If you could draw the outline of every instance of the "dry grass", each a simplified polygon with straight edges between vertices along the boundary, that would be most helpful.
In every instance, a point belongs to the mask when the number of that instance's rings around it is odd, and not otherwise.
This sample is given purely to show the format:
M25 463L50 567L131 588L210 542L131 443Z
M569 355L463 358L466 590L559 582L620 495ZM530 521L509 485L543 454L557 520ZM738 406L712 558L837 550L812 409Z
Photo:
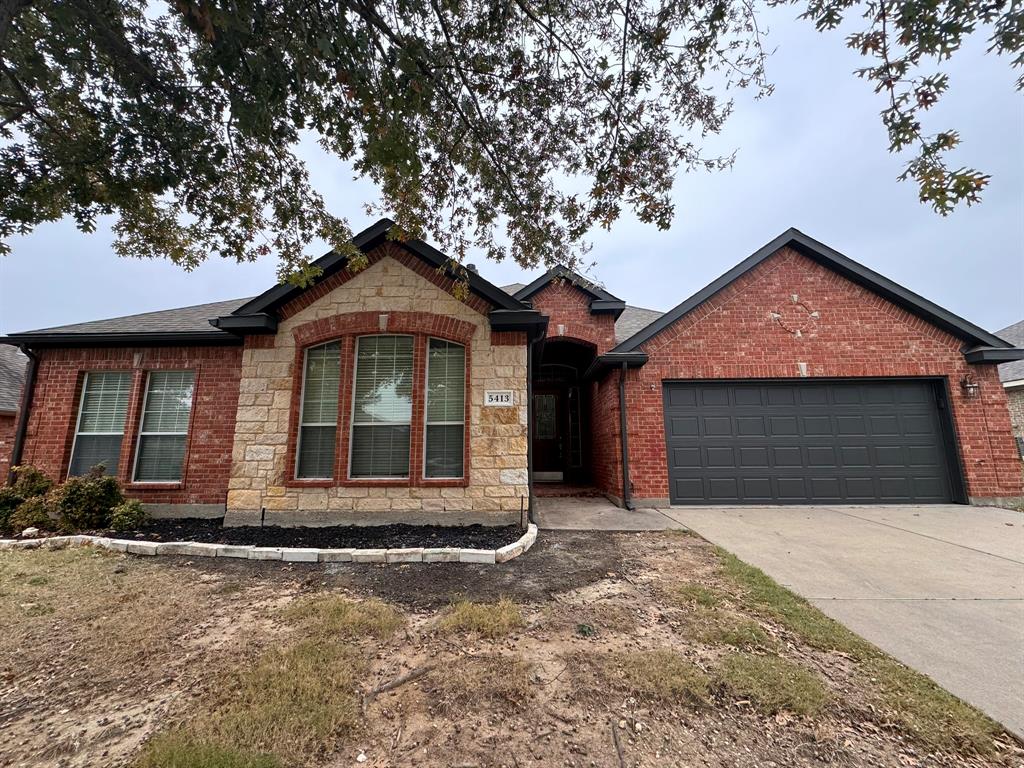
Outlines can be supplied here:
M588 684L583 682L583 690L589 690L591 697L606 698L608 686L640 699L670 704L701 705L707 703L710 691L710 680L704 672L675 652L664 649L656 650L574 655L568 662L578 678L585 672L596 678Z
M830 700L829 692L819 676L778 656L756 656L745 653L733 653L725 658L717 671L718 679L732 695L738 698L750 700L759 711L769 715L784 711L806 716L816 715Z
M690 582L669 588L666 592L671 601L686 607L695 606L714 608L722 602L723 594L717 590L699 583Z
M690 618L695 638L700 642L710 645L725 645L743 649L758 648L772 649L776 644L756 621L724 609L698 609Z
M464 600L454 603L437 624L442 631L472 634L481 637L491 639L502 638L525 624L520 607L506 597L495 603L480 603Z
M368 669L368 660L355 641L369 639L386 640L405 624L404 614L380 600L353 601L335 596L322 596L295 603L282 612L303 639L291 645L269 649L250 667L238 669L221 684L220 695L197 706L177 731L166 739L157 739L147 747L139 766L159 765L163 755L189 755L198 748L200 755L226 753L240 760L278 759L285 765L306 765L325 751L330 752L350 739L363 726L359 686ZM258 766L275 763L243 763L239 766Z
M927 677L904 666L840 624L826 616L800 597L782 587L760 570L746 563L718 548L722 575L738 589L740 602L750 611L771 619L812 647L824 651L839 651L858 662L860 680L872 704L883 711L888 719L899 724L912 736L929 748L985 756L994 755L994 741L1004 730L997 723L938 686Z
M428 679L432 691L435 696L434 707L437 713L444 715L456 714L477 709L483 704L501 710L523 710L533 695L530 679L531 666L518 655L490 654L481 656L463 657L450 664L442 665L430 672Z
M356 639L373 638L379 640L388 639L406 624L406 618L398 609L379 600L353 601L342 597L327 595L304 600L291 605L283 612L287 621L301 624L306 635L314 634L318 636Z
M280 762L273 756L243 752L217 745L193 741L179 734L168 734L155 738L147 747L137 763L140 768L279 768Z

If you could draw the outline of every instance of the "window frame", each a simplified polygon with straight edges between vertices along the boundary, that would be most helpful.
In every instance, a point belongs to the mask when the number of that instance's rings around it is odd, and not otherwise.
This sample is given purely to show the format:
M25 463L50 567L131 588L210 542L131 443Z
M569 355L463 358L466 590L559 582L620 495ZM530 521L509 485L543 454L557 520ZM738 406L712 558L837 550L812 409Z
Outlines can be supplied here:
M185 481L190 442L189 438L192 433L192 424L195 407L195 397L198 379L196 370L191 368L160 368L144 370L143 374L141 406L138 411L137 427L131 471L127 484L134 486L151 486L182 485ZM153 432L144 432L143 428L152 373L169 373L167 372L192 373L192 397L189 407L188 422L185 433ZM155 480L140 480L137 476L142 437L157 435L175 436L184 434L185 440L180 475L177 479Z
M418 333L383 332L383 333L364 333L354 335L350 356L352 368L351 375L350 405L348 417L346 469L345 478L347 484L359 484L378 485L384 483L400 485L412 485L423 480L419 478L414 477L413 448L417 417L416 396L417 384L425 388L425 379L421 382L416 379L416 352ZM355 418L359 347L362 338L401 337L412 339L412 359L411 363L412 385L412 395L410 405L410 415L408 423L391 422L383 423L376 426L409 426L409 456L407 473L403 476L362 476L356 477L352 476L353 438L356 425Z
M124 421L121 432L93 432L84 434L110 436L120 434L122 439L119 451L117 466L113 468L108 468L107 474L116 478L120 478L120 466L124 451L124 439L127 433L130 413L132 409L132 388L134 383L132 379L132 371L123 369L91 369L83 371L80 395L78 399L78 407L74 427L71 449L65 474L65 480L80 476L71 474L75 458L75 452L81 432L81 424L90 375L114 373L127 375L129 383L128 398L125 408Z
M301 381L299 391L297 422L292 476L297 483L321 483L334 480L337 473L340 429L339 424L342 412L340 401L342 396L340 385L344 378L344 362L345 346L340 339L331 339L305 347L301 352L302 363L301 368ZM336 343L339 347L339 390L337 394L338 405L334 424L326 423L304 424L303 417L305 406L305 397L308 355L310 351L331 345ZM324 427L335 426L334 444L335 454L331 463L332 470L330 477L304 477L299 474L301 451L302 431L305 426L314 427Z
M423 383L422 462L420 480L425 484L463 481L466 477L466 468L468 453L466 446L467 410L469 389L468 382L469 363L468 344L428 334L424 339L425 359ZM463 347L463 397L462 420L458 422L430 422L429 416L430 342L435 340ZM427 473L427 443L429 426L462 426L462 470L459 475L431 477Z

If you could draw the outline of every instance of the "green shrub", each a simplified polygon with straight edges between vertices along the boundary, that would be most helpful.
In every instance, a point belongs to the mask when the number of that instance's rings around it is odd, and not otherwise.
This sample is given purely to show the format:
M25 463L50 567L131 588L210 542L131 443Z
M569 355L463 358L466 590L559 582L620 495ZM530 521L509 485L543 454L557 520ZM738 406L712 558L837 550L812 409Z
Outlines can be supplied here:
M103 474L103 467L95 467L86 475L69 479L55 491L57 509L59 513L62 528L71 531L100 529L109 527L113 508L123 503L125 498L119 483L115 477Z
M134 499L130 499L112 509L110 517L110 526L113 530L121 532L135 530L144 524L149 519L140 501Z
M51 515L51 500L45 496L36 496L25 500L9 517L9 526L16 532L21 532L27 528L34 527L44 530L54 530L56 520Z
M13 485L13 490L25 499L45 495L53 486L53 481L40 470L30 465L24 465L11 468L15 478Z
M14 511L26 500L11 487L5 486L0 488L0 533L11 530L10 518Z

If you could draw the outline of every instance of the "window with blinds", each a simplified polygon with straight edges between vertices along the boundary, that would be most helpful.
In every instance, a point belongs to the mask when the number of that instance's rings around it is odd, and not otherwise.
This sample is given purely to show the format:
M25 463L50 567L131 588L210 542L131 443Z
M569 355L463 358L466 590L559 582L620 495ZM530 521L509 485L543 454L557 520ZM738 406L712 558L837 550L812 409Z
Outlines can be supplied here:
M194 374L190 371L153 371L148 374L133 477L135 482L176 482L181 480L194 390Z
M120 455L127 409L131 386L131 375L126 372L87 372L84 378L77 425L69 471L69 475L84 475L94 466L103 465L107 473L116 475Z
M413 340L410 336L363 336L357 339L349 462L350 478L405 478L409 476L410 430L412 410L413 366Z
M461 478L463 474L465 399L465 349L462 345L438 339L430 339L428 343L424 467L424 476L428 478Z
M329 479L333 477L334 469L340 374L340 344L336 341L306 350L297 455L296 477L303 479Z

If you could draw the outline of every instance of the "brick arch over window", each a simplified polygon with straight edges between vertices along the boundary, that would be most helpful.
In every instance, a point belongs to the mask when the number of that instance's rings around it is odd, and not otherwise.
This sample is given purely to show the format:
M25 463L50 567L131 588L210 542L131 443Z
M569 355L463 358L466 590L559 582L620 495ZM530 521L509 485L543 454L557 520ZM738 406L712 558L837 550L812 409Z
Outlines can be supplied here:
M335 315L308 322L292 330L296 343L284 481L286 485L302 487L362 486L392 486L405 487L428 486L442 487L469 486L470 468L471 344L476 325L448 316L422 312L389 312L368 311ZM410 466L408 479L349 479L348 472L352 393L356 339L368 335L410 335L414 337L413 366L414 380L410 445ZM431 337L458 343L465 348L465 400L463 462L463 477L456 479L430 479L423 476L423 446L426 381L426 344ZM338 422L333 480L303 480L296 477L296 460L305 354L308 349L336 340L340 345L340 372Z

